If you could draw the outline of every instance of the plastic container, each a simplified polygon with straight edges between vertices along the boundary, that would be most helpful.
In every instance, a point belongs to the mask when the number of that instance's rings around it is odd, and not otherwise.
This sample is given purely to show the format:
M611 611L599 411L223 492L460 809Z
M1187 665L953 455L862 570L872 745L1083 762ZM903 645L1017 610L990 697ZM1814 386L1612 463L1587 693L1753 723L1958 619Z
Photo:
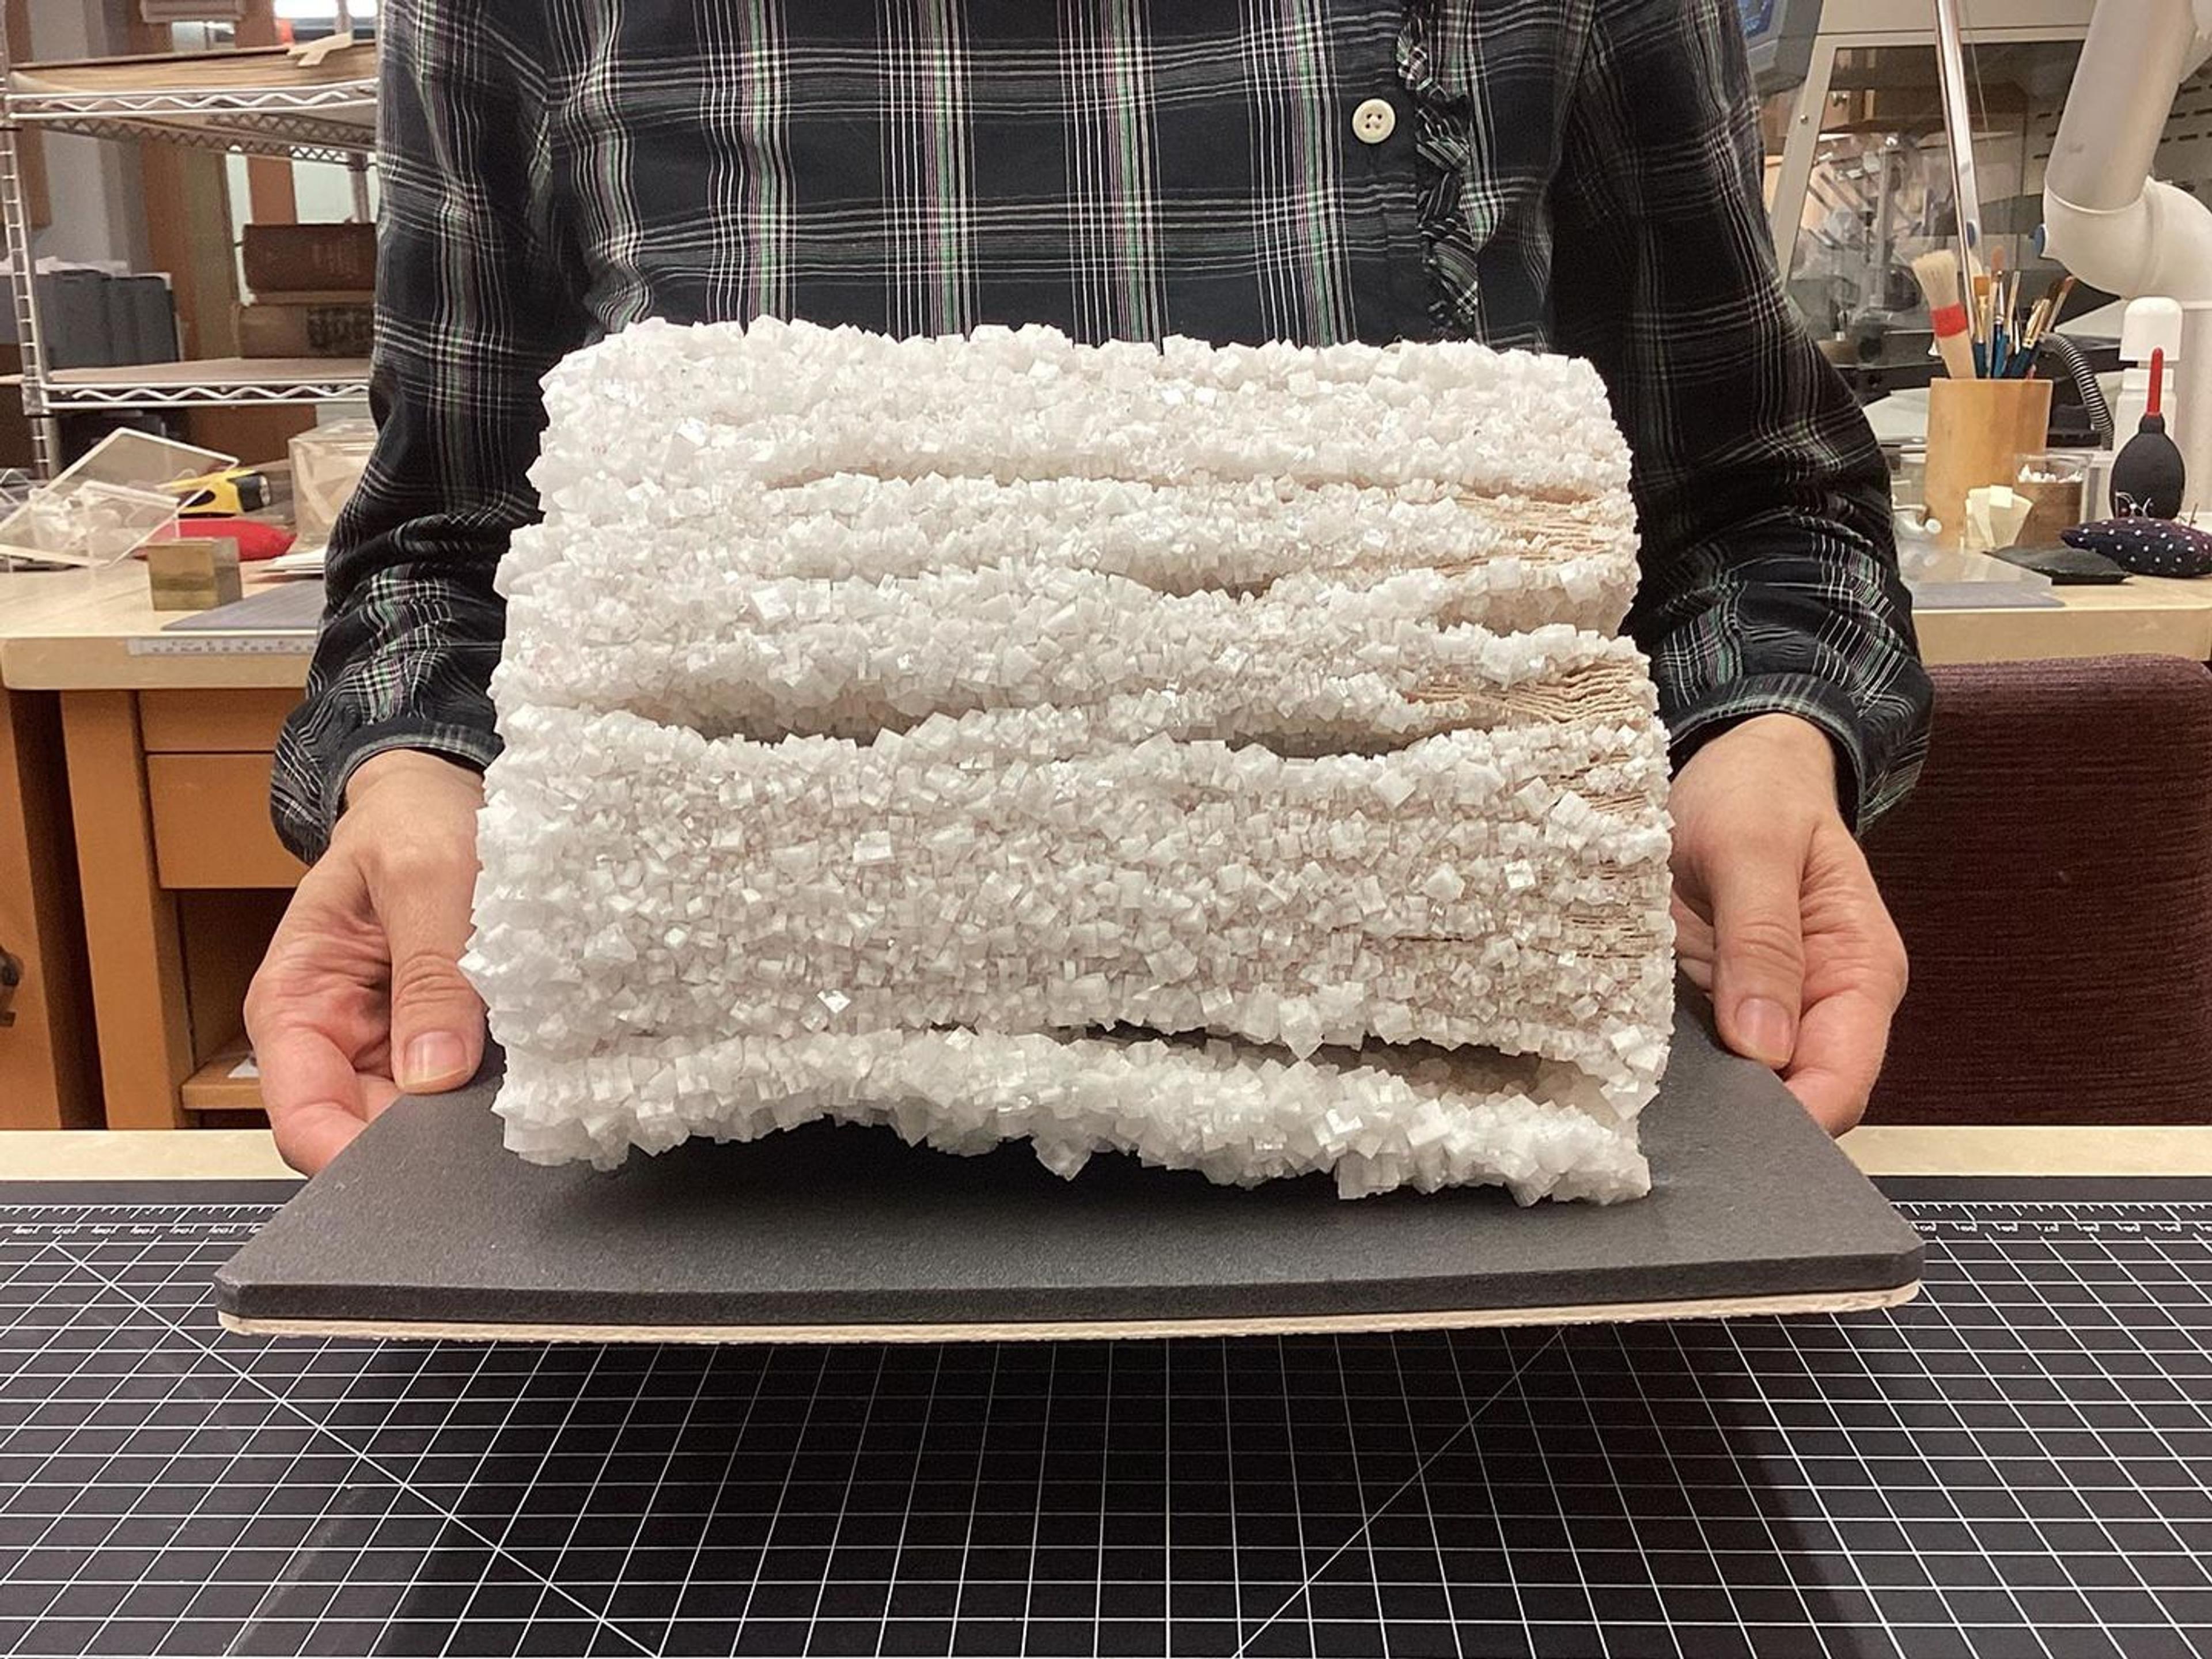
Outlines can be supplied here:
M2047 451L2022 457L2012 487L2031 501L2031 509L2013 544L2023 547L2051 545L2059 542L2062 532L2085 521L2088 502L2087 489L2091 471L2099 451L2084 449Z
M293 437L289 448L298 548L309 549L324 545L337 519L358 485L375 446L377 427L370 419L350 419L318 427Z
M126 556L147 541L167 532L179 516L179 500L163 486L233 466L237 458L130 429L112 432L50 483L36 488L0 522L0 568L16 562L70 566L101 566Z

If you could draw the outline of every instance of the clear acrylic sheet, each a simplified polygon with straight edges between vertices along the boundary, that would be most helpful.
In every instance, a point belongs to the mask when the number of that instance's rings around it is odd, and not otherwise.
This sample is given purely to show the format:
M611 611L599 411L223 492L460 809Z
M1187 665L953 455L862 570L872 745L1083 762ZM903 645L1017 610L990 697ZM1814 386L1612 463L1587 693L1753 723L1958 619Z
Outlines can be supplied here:
M0 568L23 563L76 567L103 566L125 556L171 527L178 519L179 500L164 486L236 465L236 457L134 430L114 431L48 483L35 486L0 522Z

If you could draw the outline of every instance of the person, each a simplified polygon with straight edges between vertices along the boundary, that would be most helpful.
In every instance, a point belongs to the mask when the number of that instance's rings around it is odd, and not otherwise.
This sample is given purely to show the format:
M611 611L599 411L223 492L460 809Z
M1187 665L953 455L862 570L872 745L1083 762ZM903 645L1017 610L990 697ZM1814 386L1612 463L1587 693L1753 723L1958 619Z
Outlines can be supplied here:
M495 574L509 534L537 510L526 476L544 422L539 377L566 352L640 319L730 319L769 313L901 334L1034 320L1078 337L1310 342L1462 337L1592 359L1632 448L1644 576L1627 626L1651 658L1673 746L1675 908L1685 969L1713 995L1723 1040L1778 1070L1821 1124L1839 1132L1863 1111L1906 976L1904 953L1853 836L1909 788L1923 747L1930 697L1895 563L1885 467L1864 418L1782 297L1761 203L1761 148L1735 8L1720 0L388 0L381 26L382 212L374 459L331 538L327 613L307 690L280 744L274 802L283 838L311 863L252 986L246 1012L278 1146L296 1168L318 1169L398 1091L451 1091L479 1067L485 1016L456 963L468 936L481 771L498 750L486 688L502 633Z

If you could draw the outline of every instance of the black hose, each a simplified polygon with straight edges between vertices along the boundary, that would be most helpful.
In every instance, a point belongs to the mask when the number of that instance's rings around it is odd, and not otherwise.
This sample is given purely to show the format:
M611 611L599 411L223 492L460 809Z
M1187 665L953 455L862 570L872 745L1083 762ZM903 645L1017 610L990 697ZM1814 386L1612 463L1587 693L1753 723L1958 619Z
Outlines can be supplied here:
M2069 376L2101 447L2111 447L2116 431L2114 417L2082 349L2068 337L2054 332L2046 335L2041 343L2042 349L2058 360Z

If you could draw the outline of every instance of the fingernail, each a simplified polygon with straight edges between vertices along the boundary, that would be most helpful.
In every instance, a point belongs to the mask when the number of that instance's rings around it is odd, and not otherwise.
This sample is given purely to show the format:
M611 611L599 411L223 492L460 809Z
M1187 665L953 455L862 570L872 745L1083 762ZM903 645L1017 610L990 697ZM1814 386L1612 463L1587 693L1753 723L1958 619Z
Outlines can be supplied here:
M1787 1010L1774 1000L1756 997L1745 1000L1738 1007L1738 1027L1748 1050L1748 1056L1777 1069L1788 1064L1795 1051L1794 1022Z
M410 1044L404 1054L401 1074L396 1080L403 1089L412 1090L432 1088L461 1080L467 1066L465 1048L460 1037L451 1033L439 1032L420 1036Z

